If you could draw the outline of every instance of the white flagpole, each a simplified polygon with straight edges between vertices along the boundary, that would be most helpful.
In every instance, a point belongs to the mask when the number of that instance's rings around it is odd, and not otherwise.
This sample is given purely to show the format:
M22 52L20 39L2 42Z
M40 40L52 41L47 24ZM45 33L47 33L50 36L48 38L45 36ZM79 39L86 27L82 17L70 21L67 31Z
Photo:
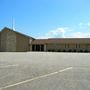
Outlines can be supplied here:
M12 23L12 28L15 32L15 22L13 18Z

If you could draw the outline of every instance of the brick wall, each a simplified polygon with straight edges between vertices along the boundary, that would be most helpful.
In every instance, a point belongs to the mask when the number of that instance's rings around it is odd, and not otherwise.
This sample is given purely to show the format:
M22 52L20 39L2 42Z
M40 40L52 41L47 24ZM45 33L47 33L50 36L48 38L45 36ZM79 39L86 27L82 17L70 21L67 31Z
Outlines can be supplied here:
M90 51L90 47L88 46L87 48L87 44L47 44L46 47L47 51Z
M7 31L3 30L1 33L1 51L6 51L6 41L7 33L5 33L9 31L5 30Z
M16 33L11 30L8 32L7 31L7 35L6 46L6 51L8 51L12 52L16 51Z
M23 51L29 51L29 47L30 49L29 44L29 38L24 36L17 33L16 34L16 51L22 52Z
M6 28L1 32L1 51L11 52L16 51L16 35L14 31L13 33L13 31Z

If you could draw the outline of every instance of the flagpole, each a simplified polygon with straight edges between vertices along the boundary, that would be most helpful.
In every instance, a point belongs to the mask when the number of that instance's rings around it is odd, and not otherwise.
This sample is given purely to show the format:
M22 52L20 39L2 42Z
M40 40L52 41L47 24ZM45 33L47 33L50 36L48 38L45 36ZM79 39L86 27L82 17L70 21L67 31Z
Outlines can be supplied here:
M13 17L12 22L12 28L15 32L15 22Z

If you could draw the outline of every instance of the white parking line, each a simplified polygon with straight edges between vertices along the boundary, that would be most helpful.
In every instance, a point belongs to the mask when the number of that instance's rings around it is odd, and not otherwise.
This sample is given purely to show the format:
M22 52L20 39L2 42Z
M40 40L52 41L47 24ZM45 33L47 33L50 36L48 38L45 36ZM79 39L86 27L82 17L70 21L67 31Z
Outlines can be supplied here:
M46 77L54 75L68 70L72 69L72 67L68 67L70 68L66 68L55 72L44 75L40 76L30 79L23 81L10 85L3 87L0 88L0 90L6 89L12 87L16 86L27 83L32 81Z
M12 65L0 66L0 68L4 68L13 67L18 66L18 64L14 64Z

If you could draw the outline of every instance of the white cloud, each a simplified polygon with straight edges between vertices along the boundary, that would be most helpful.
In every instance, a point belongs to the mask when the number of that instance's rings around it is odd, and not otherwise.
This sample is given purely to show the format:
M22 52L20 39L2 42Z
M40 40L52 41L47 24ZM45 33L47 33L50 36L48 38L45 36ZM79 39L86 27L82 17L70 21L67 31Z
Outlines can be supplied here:
M40 37L37 38L65 38L65 33L68 31L70 31L69 28L65 27L61 28L58 28L54 30L52 30L48 32L44 35Z
M70 28L57 28L59 29L49 31L48 33L40 37L37 37L41 39L54 38L90 38L90 33L86 32L88 33L82 32L74 32L71 30L68 29Z
M71 33L71 34L66 37L68 38L90 38L90 33L78 32L75 32Z
M56 30L52 30L47 33L46 36L53 37L66 37L64 36L65 30L67 28L57 28Z
M84 23L83 24L82 22L78 24L80 28L86 28L90 27L90 22Z
M90 26L90 22L86 24L88 25L89 26Z
M90 32L85 32L86 30L89 31L90 28L90 22L87 23L83 23L82 22L78 24L78 26L75 27L72 30L71 27L60 27L53 30L51 30L42 36L41 36L37 38L42 38L43 39L44 38L45 39L45 38L90 38ZM79 28L81 32L77 31ZM75 28L77 28L75 29ZM76 29L77 29L77 30Z

